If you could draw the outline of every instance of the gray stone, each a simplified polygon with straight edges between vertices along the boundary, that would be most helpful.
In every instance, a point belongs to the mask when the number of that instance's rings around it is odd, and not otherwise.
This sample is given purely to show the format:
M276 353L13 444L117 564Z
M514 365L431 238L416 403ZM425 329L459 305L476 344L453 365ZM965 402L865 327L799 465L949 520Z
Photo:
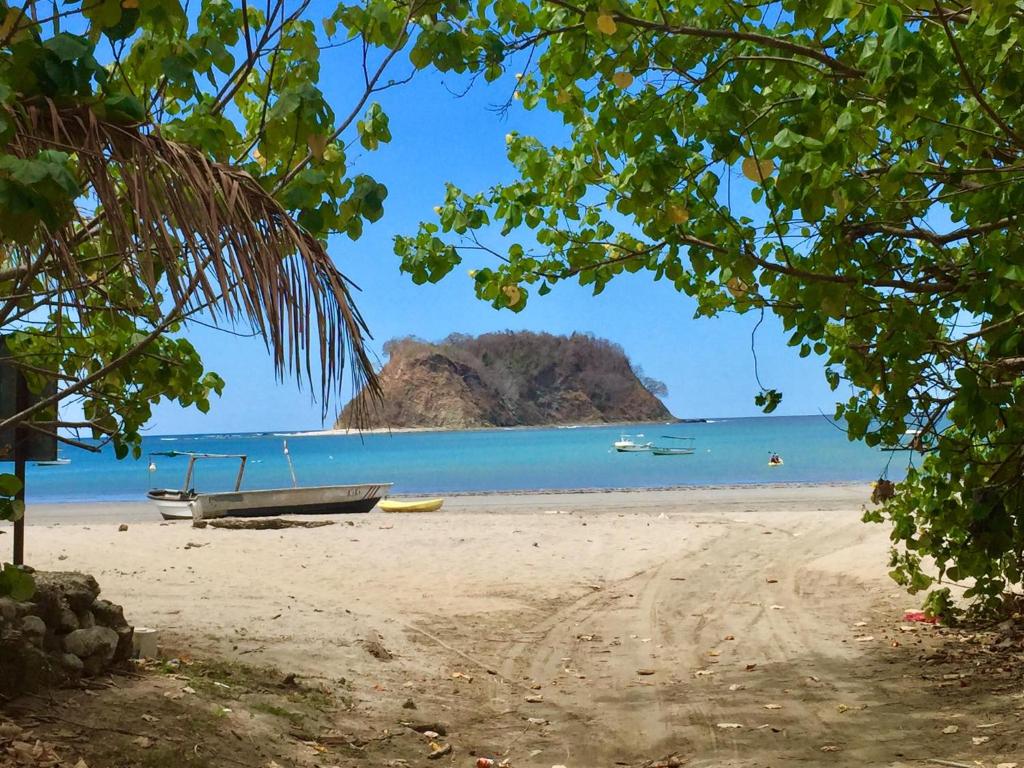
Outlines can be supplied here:
M119 627L127 626L122 607L105 600L99 599L94 602L90 609L95 619L95 624L115 629Z
M74 675L78 675L82 674L84 667L82 660L77 656L71 653L65 653L61 655L61 662L65 670Z
M101 656L97 655L82 660L83 668L82 676L91 677L99 675L104 671L106 664Z
M36 647L41 647L46 634L47 628L42 619L34 616L26 616L21 619L21 630L25 637Z
M79 623L79 628L86 629L96 626L96 623L94 615L91 611L86 610L84 611L80 611L77 615L77 619Z
M12 599L6 598L0 598L0 620L7 622L12 623L19 617L19 612L18 603Z
M64 649L84 660L94 657L101 658L103 664L108 663L113 657L119 642L118 634L114 630L104 627L94 627L89 629L81 629L73 631L64 638Z
M126 625L115 629L118 636L118 643L112 660L113 664L129 660L133 656L134 650L133 638L134 632L134 628Z
M61 603L61 597L71 609L76 612L90 609L100 592L99 586L92 576L74 572L42 572L36 575L36 602Z
M81 628L76 613L66 606L61 608L57 627L57 631L62 634L69 633Z

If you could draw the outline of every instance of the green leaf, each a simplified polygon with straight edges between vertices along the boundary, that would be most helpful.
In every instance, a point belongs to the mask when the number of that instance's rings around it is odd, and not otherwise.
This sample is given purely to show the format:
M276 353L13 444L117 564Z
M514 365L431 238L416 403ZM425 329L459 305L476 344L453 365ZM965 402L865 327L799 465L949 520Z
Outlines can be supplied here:
M4 563L0 573L0 596L5 596L20 602L29 600L35 592L35 582L30 574L9 563Z
M23 487L21 482L14 474L0 474L0 496L12 497Z

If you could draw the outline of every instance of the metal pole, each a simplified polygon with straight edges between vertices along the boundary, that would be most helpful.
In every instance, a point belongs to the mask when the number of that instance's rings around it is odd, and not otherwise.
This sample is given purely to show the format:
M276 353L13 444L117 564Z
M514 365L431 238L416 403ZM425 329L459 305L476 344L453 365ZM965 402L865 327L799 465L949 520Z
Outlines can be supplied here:
M27 433L22 427L16 426L14 432L14 453L15 475L20 482L20 487L15 496L15 503L20 502L23 506L25 497L25 472L27 447L26 443ZM24 565L24 541L25 519L24 514L14 522L13 535L13 565ZM16 409L20 412L28 406L28 396L27 385L20 371L16 376Z

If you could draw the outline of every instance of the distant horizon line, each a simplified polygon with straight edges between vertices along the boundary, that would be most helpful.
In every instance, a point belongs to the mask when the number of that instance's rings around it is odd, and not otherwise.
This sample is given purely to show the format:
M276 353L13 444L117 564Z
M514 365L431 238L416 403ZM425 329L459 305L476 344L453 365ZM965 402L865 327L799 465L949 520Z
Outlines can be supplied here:
M446 433L459 432L502 431L513 429L555 429L572 427L579 428L614 428L663 424L676 424L706 420L711 422L764 419L805 418L822 418L833 420L830 415L821 412L804 414L765 414L744 416L673 417L671 423L660 420L597 423L530 425L494 426L461 429L451 429L435 427L396 428L369 428L362 430L353 429L349 430L353 435L429 433L440 432ZM243 431L232 430L203 432L175 433L143 433L143 437L155 437L166 438L211 435L228 436L275 435L285 437L323 434L323 436L346 436L329 433L342 431L326 427L318 429L300 429L280 428Z

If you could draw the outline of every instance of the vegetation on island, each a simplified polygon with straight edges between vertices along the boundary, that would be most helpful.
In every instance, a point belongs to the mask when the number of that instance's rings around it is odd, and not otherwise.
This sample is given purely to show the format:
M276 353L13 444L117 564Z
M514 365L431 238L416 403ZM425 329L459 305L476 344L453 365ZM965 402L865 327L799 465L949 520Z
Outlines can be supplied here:
M695 299L700 317L728 311L777 314L801 355L821 356L850 439L893 451L893 460L912 464L904 482L878 485L880 508L865 517L893 525L892 576L914 592L933 587L926 605L935 612L949 612L948 582L964 583L975 610L996 610L1024 570L1024 259L1021 234L1024 170L1023 15L1017 2L902 2L823 1L659 3L647 0L500 0L470 4L446 2L433 34L446 36L451 54L437 65L493 79L506 70L522 70L505 107L551 110L565 122L565 141L549 146L528 135L509 134L506 153L516 178L481 192L449 185L437 218L395 242L403 269L418 283L440 280L467 261L478 298L515 312L568 279L600 291L619 274L644 272ZM758 383L757 403L771 413L783 394ZM940 582L925 572L925 561L934 562Z

